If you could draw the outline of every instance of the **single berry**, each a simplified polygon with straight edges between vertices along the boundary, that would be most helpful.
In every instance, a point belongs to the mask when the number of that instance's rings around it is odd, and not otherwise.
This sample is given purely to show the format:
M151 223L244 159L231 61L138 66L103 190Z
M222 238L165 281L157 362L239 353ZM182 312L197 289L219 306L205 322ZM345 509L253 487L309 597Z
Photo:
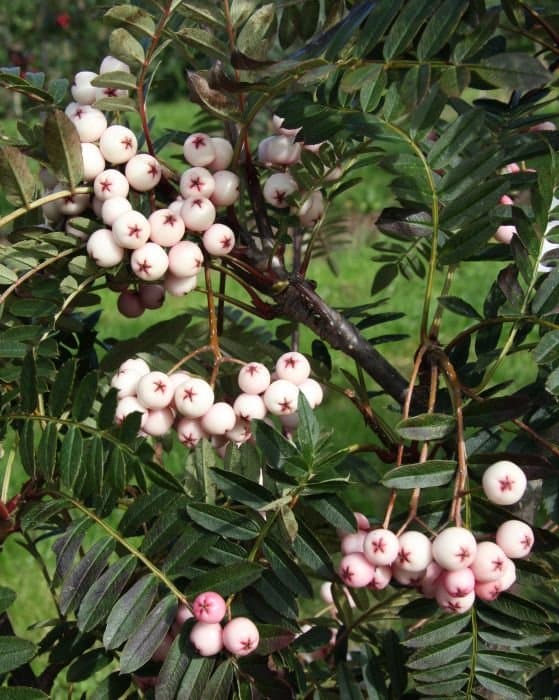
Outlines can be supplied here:
M474 590L476 581L473 572L470 568L464 568L450 571L445 571L441 574L440 581L448 593L453 597L464 597Z
M249 422L237 416L235 424L232 429L226 431L225 436L228 440L238 445L239 445L251 439L252 435Z
M210 435L223 435L234 428L237 418L231 405L225 402L215 402L200 419L200 423L203 430Z
M290 204L289 197L297 191L297 184L290 174L284 173L274 173L265 182L263 188L263 194L265 201L277 208L287 208Z
M152 310L160 308L163 304L165 297L165 290L163 286L159 284L141 284L138 288L138 294L142 303L144 308Z
M151 371L139 380L137 388L137 396L139 401L148 409L160 409L169 406L173 397L173 387L168 377L165 373L157 371Z
M142 153L134 156L126 163L125 170L125 175L131 187L135 190L141 192L151 191L160 181L162 176L161 167L156 159L149 154Z
M211 137L211 142L215 150L215 158L208 164L208 168L212 171L222 171L230 166L234 153L233 147L227 139L220 137Z
M236 617L229 621L223 629L222 639L224 647L231 653L237 656L245 656L255 651L259 643L259 634L258 629L254 623L248 618L244 617Z
M391 567L387 566L375 566L373 576L369 583L367 587L373 590L382 590L388 586L392 578L392 572Z
M341 540L340 547L343 555L349 554L355 552L364 553L364 542L366 534L363 530L358 532L345 534Z
M132 205L128 199L124 197L113 197L102 202L101 211L101 217L105 226L112 226L118 217L123 214L132 211Z
M203 253L199 246L195 243L191 241L180 241L171 247L168 252L169 264L169 271L177 277L191 277L196 275L202 267L203 261Z
M366 559L362 553L354 552L343 556L340 562L338 570L339 575L342 580L347 586L356 588L365 587L370 583L375 571L375 567Z
M187 169L181 176L179 187L181 195L185 199L190 196L202 196L208 198L212 196L215 186L215 182L213 176L206 168L200 167L195 167Z
M148 242L150 235L150 226L148 221L144 215L137 211L132 210L119 215L114 222L112 228L113 235L117 243L124 248L129 249L137 249L142 247Z
M432 542L432 551L433 559L443 568L449 570L455 570L464 569L469 566L474 560L477 548L477 544L474 536L469 529L459 527L448 527L439 533Z
M392 531L382 528L377 528L368 532L363 543L363 552L368 561L376 566L389 566L397 559L400 547L400 543L398 538Z
M189 638L199 655L206 657L216 655L222 650L224 645L223 641L222 626L218 623L211 623L200 621L195 623L190 632Z
M501 547L491 541L478 542L476 556L471 567L477 582L495 581L501 577L505 570L505 565L507 557Z
M130 265L135 275L141 279L148 282L159 280L163 277L167 270L169 265L168 255L162 247L152 242L148 242L133 251L130 258Z
M142 429L145 434L157 437L160 437L166 434L171 428L175 418L174 413L171 408L165 407L167 408L155 409L151 409L147 411L147 417L144 424L142 425Z
M121 424L127 416L138 411L141 415L141 422L140 426L142 429L147 418L147 409L141 405L135 396L125 396L117 402L115 414L115 421L117 424Z
M408 530L399 536L399 550L396 562L399 567L405 571L413 572L425 570L432 559L432 547L431 542L423 533L416 531Z
M235 245L235 236L233 231L229 226L218 223L213 223L204 233L202 237L202 242L205 249L210 255L217 256L223 256L229 254Z
M283 379L278 379L270 384L264 393L263 398L265 404L268 411L276 416L289 415L297 411L299 388L290 381Z
M236 202L239 198L239 194L240 178L234 173L227 170L220 170L214 173L214 190L211 196L212 203L216 206L230 206Z
M278 378L290 381L295 385L299 385L309 378L310 372L310 364L304 355L298 352L288 352L280 356L277 361L275 367Z
M186 447L190 449L194 448L202 438L207 437L206 433L201 429L200 420L186 417L182 417L177 421L175 426L178 437L181 443Z
M215 208L212 202L207 198L200 195L192 196L185 199L181 208L181 216L188 230L198 232L202 232L206 230L214 223L216 215Z
M459 597L454 597L449 594L443 586L439 586L436 597L437 602L440 608L449 613L461 614L470 609L474 604L476 596L475 592L472 591L465 596Z
M519 501L524 494L527 484L527 480L523 471L513 462L506 460L502 460L493 464L485 470L482 479L482 486L486 496L493 503L500 505L511 505Z
M73 100L82 105L90 105L94 103L97 98L97 88L91 85L92 80L96 78L98 74L92 71L80 71L74 75L74 83L70 88Z
M214 402L214 393L212 387L205 380L195 377L190 377L176 387L174 393L174 401L177 409L181 414L190 418L199 418L208 412Z
M245 421L260 420L266 416L267 411L263 400L259 395L243 393L237 396L233 404L233 408L236 415Z
M105 160L113 164L122 164L128 162L132 157L136 155L138 143L135 134L128 128L121 125L115 124L110 126L104 131L99 140L99 148Z
M118 264L123 260L124 254L124 249L116 242L112 233L109 229L102 228L96 231L91 234L86 245L86 249L89 256L98 266L104 268L112 267Z
M130 67L124 62L110 55L106 55L103 59L100 65L99 74L118 71L130 73Z
M250 362L242 367L238 375L238 383L240 388L244 393L251 394L261 394L269 387L271 378L269 370L262 363L256 362Z
M323 397L323 390L320 384L314 379L309 377L299 384L299 390L305 397L311 408L313 409L322 403Z
M71 109L68 115L77 130L79 138L81 142L97 142L107 128L107 121L105 116L102 111L89 105L76 105L75 109Z
M106 165L105 161L97 145L89 142L82 142L81 146L83 165L83 176L85 181L88 182L92 181L105 169Z
M518 520L508 520L501 524L496 533L496 542L502 549L507 556L514 559L526 557L530 553L534 543L534 536L532 528L527 524Z
M183 277L172 275L174 274L168 272L164 280L164 290L172 296L179 297L184 296L196 288L197 284L197 275Z
M200 594L196 597L192 605L192 611L197 620L208 623L220 623L226 612L226 602L220 594L212 591L208 591Z
M209 165L216 157L216 148L210 136L203 133L192 133L185 141L183 147L183 152L185 160L191 165L204 167Z
M117 301L117 308L122 315L128 318L136 318L142 315L145 309L137 293L133 291L125 290L119 294Z
M127 197L129 192L130 187L127 179L121 172L115 169L107 169L98 174L93 182L94 194L99 200L104 201L112 197Z
M150 236L151 241L165 247L170 247L182 240L185 232L185 225L180 214L174 213L168 208L154 211L150 216L148 220L150 224L151 231Z

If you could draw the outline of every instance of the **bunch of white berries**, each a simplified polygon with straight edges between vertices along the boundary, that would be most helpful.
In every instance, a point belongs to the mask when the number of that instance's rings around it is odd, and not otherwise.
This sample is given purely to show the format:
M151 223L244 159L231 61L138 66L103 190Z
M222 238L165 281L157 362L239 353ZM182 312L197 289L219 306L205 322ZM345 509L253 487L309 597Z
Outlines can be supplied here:
M203 438L211 438L215 447L223 453L228 441L239 445L251 438L250 421L264 418L269 414L293 421L296 417L299 393L303 393L312 409L321 403L323 394L320 384L310 377L310 365L305 356L297 352L283 353L276 362L274 379L264 364L256 362L245 363L238 374L238 384L241 391L232 404L225 401L215 401L214 389L207 381L182 370L168 374L152 370L142 358L131 358L123 363L111 380L111 386L117 389L118 398L115 419L120 424L130 413L141 413L141 430L143 434L160 437L174 427L182 444L192 449Z
M367 517L356 512L357 532L343 535L341 539L341 560L337 572L346 586L356 588L367 587L374 590L385 589L393 579L401 585L417 587L426 597L435 599L440 607L449 612L463 613L474 605L476 597L488 601L496 599L500 593L509 589L516 580L516 568L513 560L528 556L534 543L534 535L530 526L521 520L506 520L497 530L495 541L478 541L468 528L452 526L444 529L432 539L419 531L407 530L399 535L384 527L371 529ZM483 475L482 486L488 499L500 505L511 505L521 498L526 487L526 477L517 464L504 460L490 466Z

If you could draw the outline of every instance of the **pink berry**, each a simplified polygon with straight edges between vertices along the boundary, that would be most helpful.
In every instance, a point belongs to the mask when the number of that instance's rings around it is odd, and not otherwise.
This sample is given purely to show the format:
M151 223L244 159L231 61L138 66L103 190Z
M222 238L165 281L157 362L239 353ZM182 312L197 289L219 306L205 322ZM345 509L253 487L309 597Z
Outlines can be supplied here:
M87 182L93 181L105 168L105 161L97 145L87 142L82 142L81 146L83 165L83 170L84 180Z
M181 603L178 607L173 624L171 628L171 634L176 637L180 632L185 622L190 619L194 617L192 612L188 606Z
M101 268L112 267L118 264L123 260L124 254L123 248L117 244L111 231L103 228L96 231L90 235L86 245L87 252L90 258Z
M238 377L238 383L240 388L244 393L251 394L261 394L267 389L270 384L270 372L264 365L258 362L252 362L243 366L239 372Z
M149 154L142 153L134 156L126 163L125 172L126 178L133 189L140 192L145 192L153 189L159 182L162 176L161 167L156 159Z
M354 511L353 515L354 515L356 523L358 530L364 531L365 533L369 532L370 528L370 524L367 516L360 512ZM301 385L300 387L301 391Z
M115 422L118 424L122 423L127 416L135 412L141 413L141 427L144 427L147 416L147 409L141 405L135 396L126 396L118 401L115 413Z
M188 168L181 176L179 186L182 197L186 199L191 196L202 196L210 199L215 187L215 182L213 176L206 168L200 167Z
M288 352L280 356L276 363L275 367L278 378L290 381L295 385L299 385L309 378L310 372L310 364L304 355L298 352Z
M101 211L101 218L106 226L112 226L118 217L125 213L132 211L132 205L128 199L124 197L113 197L102 202Z
M264 163L282 165L290 165L299 161L301 153L301 143L295 142L293 138L284 134L278 134L266 138L260 142L258 149L258 159Z
M239 198L239 194L240 178L234 173L227 170L220 170L214 173L214 190L211 199L212 203L216 206L232 206Z
M225 402L215 402L200 419L200 423L203 430L210 435L223 435L234 428L237 418L231 405Z
M315 408L322 403L323 397L323 390L320 384L315 380L309 377L299 384L299 389L304 395L311 408Z
M439 579L441 583L452 597L463 597L473 591L476 583L475 576L470 568L465 568L449 571L444 571Z
M174 394L174 401L177 409L181 414L190 418L199 418L208 412L214 402L214 393L212 387L205 380L195 377L190 377L176 387Z
M421 582L420 589L424 597L431 599L435 598L440 583L441 576L443 573L443 569L434 561L432 561L427 568Z
M476 556L471 566L473 572L477 582L495 581L501 577L505 570L505 565L507 557L503 550L495 543L488 541L478 543Z
M172 427L174 420L174 413L170 408L166 407L167 408L155 409L149 409L147 413L147 417L141 428L145 434L157 437L160 437L166 434Z
M206 134L197 132L190 135L185 141L183 147L183 152L185 160L191 165L205 167L214 161L216 155L216 148L210 136Z
M174 213L169 209L160 209L153 212L148 219L151 230L150 237L151 241L165 247L172 246L182 240L185 232L185 224L180 215Z
M139 373L130 369L119 369L116 374L112 377L110 386L117 389L117 397L120 399L129 396L135 396L138 383L142 375Z
M97 142L107 127L107 121L105 116L102 111L89 105L78 105L68 115L73 123L78 133L81 142Z
M284 173L275 173L267 179L263 187L263 194L265 201L277 208L288 208L290 203L289 197L297 191L297 184L290 174Z
M399 566L397 562L394 562L391 567L392 575L395 580L400 584L404 586L419 588L422 584L426 573L426 569L415 571L404 570L403 568Z
M112 197L127 197L129 192L130 187L127 179L121 172L115 169L108 169L101 172L94 180L93 185L95 196L99 199L103 201Z
M203 430L198 419L194 419L186 417L182 417L177 422L175 428L180 442L186 447L190 449L194 448L202 438L207 437L207 435Z
M234 153L233 147L227 139L220 137L210 137L215 150L215 158L208 164L208 168L213 171L221 171L227 168L231 163Z
M263 400L259 395L243 393L237 396L233 404L233 408L237 416L246 421L257 420L262 420L266 415L267 411Z
M523 471L513 462L506 460L502 460L493 464L485 470L482 479L482 486L486 496L492 502L499 505L511 505L519 501L522 497L525 491L527 484L527 480Z
M150 368L147 362L141 358L137 357L127 359L121 364L118 371L131 371L136 373L142 376L150 372Z
M218 623L212 623L197 621L191 629L189 638L198 653L202 656L212 656L217 654L222 650L224 645L223 641L222 626Z
M497 229L494 235L494 238L501 243L510 244L514 236L518 234L516 226L512 225L500 225Z
M318 190L312 192L299 208L297 212L301 225L307 227L312 227L322 218L325 208L323 194Z
M501 584L503 592L507 590L516 582L516 567L514 563L511 559L507 559L505 563L505 570L499 581Z
M117 217L112 226L112 233L117 243L124 248L129 249L135 249L140 248L146 244L150 236L150 226L148 221L144 215L137 211L133 210L124 213Z
M202 242L205 249L210 255L217 256L223 256L229 254L235 245L235 236L233 230L228 226L218 223L214 223L203 233Z
M134 250L130 258L130 264L135 275L141 279L148 282L159 280L163 277L167 270L169 265L168 255L162 247L155 243L151 242L147 242L142 246Z
M367 587L373 590L382 590L387 587L390 583L392 576L392 572L391 567L387 566L375 566L373 576L369 583Z
M252 435L249 422L238 417L237 416L235 424L232 429L226 431L225 436L228 440L234 443L238 446L251 439Z
M437 602L440 608L449 613L461 614L472 608L475 601L476 595L474 591L472 591L465 596L459 597L454 597L449 594L443 586L439 586L436 597Z
M366 534L363 530L356 533L349 533L343 536L341 540L341 552L345 555L355 552L364 553L364 542Z
M129 128L116 124L110 126L104 131L99 140L99 147L102 154L106 161L115 164L122 164L127 162L137 153L137 140L135 135Z
M137 396L139 401L148 409L159 409L168 407L173 397L173 387L168 377L165 373L157 371L152 371L140 378L137 387Z
M82 105L90 105L94 103L97 98L97 88L91 85L91 81L96 78L98 74L92 71L80 71L74 75L74 83L70 88L73 100Z
M472 533L468 529L460 527L447 527L434 538L432 545L432 551L433 559L443 568L449 570L457 570L466 568L472 563L475 557L477 546L476 540Z
M199 195L187 197L181 208L181 216L188 230L198 232L202 232L206 230L214 223L216 215L215 207L209 199Z
M432 559L432 549L431 542L424 534L417 531L408 530L399 536L399 550L396 562L402 570L413 572L425 570Z
M400 546L399 538L391 531L383 528L376 528L367 533L363 545L363 552L368 561L376 566L389 566L397 559Z
M338 569L339 575L343 582L350 587L358 588L367 586L373 578L375 571L375 567L367 561L363 554L358 552L352 552L342 557Z
M496 533L496 542L502 549L507 556L511 558L522 558L527 556L530 552L534 543L534 535L530 526L522 521L516 520L508 520L501 524Z
M223 629L223 645L229 652L237 656L245 656L255 651L259 643L259 634L258 629L254 623L248 618L244 617L236 617L229 621Z
M192 611L197 620L208 623L220 623L226 612L226 602L220 594L212 591L208 591L200 594L196 597L192 605Z
M489 602L497 599L503 589L499 578L497 580L481 582L477 582L475 586L475 595L482 600Z
M90 196L87 194L70 194L57 202L58 204L60 213L66 216L75 216L83 212L89 204L90 200ZM66 190L68 186L58 183L52 192L60 192Z
M297 411L299 388L290 381L283 379L278 379L270 384L264 393L263 398L265 404L268 411L274 415L289 415Z
M110 55L106 55L103 59L100 65L99 73L101 74L109 72L113 72L117 71L130 73L130 67L124 62Z
M170 273L178 277L191 277L197 275L203 264L203 255L202 251L198 245L191 241L180 241L171 247L168 252L169 264L169 269Z
M168 272L165 277L164 284L165 291L172 296L179 297L183 296L194 290L197 285L197 275L182 277L176 276Z
M141 316L145 309L137 293L132 291L125 290L119 294L117 301L117 308L122 315L128 318L135 318Z

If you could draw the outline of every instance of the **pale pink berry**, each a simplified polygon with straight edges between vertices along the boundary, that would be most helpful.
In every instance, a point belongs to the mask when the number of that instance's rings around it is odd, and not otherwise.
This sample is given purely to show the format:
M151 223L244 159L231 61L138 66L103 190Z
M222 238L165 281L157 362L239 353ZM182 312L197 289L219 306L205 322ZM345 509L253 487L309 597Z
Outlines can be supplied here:
M304 355L298 352L287 352L280 356L277 361L275 367L276 373L278 378L290 381L295 385L299 385L309 378L310 372L310 364Z
M137 153L137 140L135 134L127 127L117 124L113 124L104 131L99 140L99 147L102 154L106 161L115 164L122 164L127 162Z
M225 436L228 440L238 445L246 442L251 439L252 435L249 422L237 416L235 424L232 429L226 431Z
M355 552L364 553L364 542L366 533L363 531L359 531L355 533L349 533L343 536L340 545L341 553L345 555Z
M396 561L399 567L405 571L415 572L425 570L432 559L432 550L431 541L422 532L408 530L399 536L399 549L398 556Z
M174 395L174 400L177 410L183 415L192 418L199 418L208 412L214 402L214 393L212 388L209 383L200 378L194 377L189 377L175 388Z
M215 187L215 182L213 176L206 168L200 167L192 167L183 172L180 179L179 187L182 197L186 199L191 196L202 196L210 199Z
M136 357L128 359L121 364L118 371L131 371L143 376L147 374L151 371L149 366L147 362L141 358Z
M392 572L391 567L387 566L375 566L373 576L369 583L367 587L373 590L382 590L388 586L392 578Z
M236 423L237 417L231 405L225 402L215 402L201 418L200 422L202 429L210 435L223 435L228 431L232 430Z
M86 245L86 249L89 256L99 267L105 268L112 267L118 264L123 260L124 254L123 248L116 242L112 233L109 229L103 228L96 231L91 234Z
M137 396L139 401L148 409L160 409L166 407L170 404L173 397L173 387L168 377L165 373L157 371L152 371L140 378L137 387Z
M113 197L102 202L101 211L101 218L106 226L112 226L118 217L123 214L132 211L132 205L128 199L124 197Z
M263 188L263 194L265 201L277 208L287 208L290 204L289 197L297 191L297 184L290 174L284 173L274 173L265 182Z
M82 105L90 105L94 103L97 98L97 88L91 85L91 81L97 77L97 73L90 71L80 71L74 75L74 83L70 89L74 101Z
M129 192L130 187L127 179L121 172L115 169L107 169L98 174L93 182L93 186L95 195L99 200L104 201L112 197L127 197Z
M202 438L207 437L206 433L202 429L199 420L186 417L182 417L177 422L175 428L180 442L186 447L190 449L194 448Z
M88 234L79 228L73 225L73 219L68 219L64 225L64 229L67 234L72 236L80 240L85 241L88 239Z
M77 105L75 109L71 110L69 116L77 131L81 142L97 142L107 128L107 121L105 116L102 111L89 105Z
M53 200L42 205L41 210L44 216L48 221L53 222L57 221L61 216L61 204L60 200ZM44 194L51 194L48 190Z
M286 119L278 115L274 114L272 117L272 125L276 133L295 138L301 129L301 127L298 127L290 129L283 126Z
M139 373L130 369L119 369L116 374L112 377L110 386L117 389L117 396L119 400L127 396L135 396L138 383L142 375Z
M368 532L363 543L363 552L368 561L377 566L390 566L397 559L400 547L400 543L398 538L392 531L382 528L377 528Z
M409 587L414 587L418 588L421 587L423 581L426 573L426 569L414 571L405 570L396 563L392 563L391 569L393 578L401 585Z
M489 602L496 600L503 590L500 579L491 581L477 582L475 586L475 595L482 600Z
M248 618L240 616L232 619L224 626L222 635L224 647L231 653L237 656L245 656L255 651L259 643L259 634L258 629L254 623Z
M441 576L443 573L443 569L433 560L428 566L421 581L420 590L424 597L431 599L435 598L439 585Z
M136 191L145 192L151 190L160 182L162 174L161 167L156 159L149 154L142 153L135 155L126 163L125 170L125 175L131 187Z
M183 152L185 160L191 165L204 167L209 165L216 158L216 148L210 136L204 133L192 133L185 141L183 147Z
M455 570L464 569L469 566L474 560L477 548L477 544L475 538L469 529L458 527L447 527L436 536L432 544L432 551L433 559L443 568L449 570Z
M261 394L267 389L270 384L270 372L262 363L256 362L250 362L242 367L238 375L238 383L240 388L244 393L251 394Z
M179 297L183 296L194 290L197 285L197 275L182 277L176 276L168 272L165 278L164 283L165 291L172 296Z
M366 533L371 529L369 521L366 515L358 511L354 511L353 514L355 518L356 523L358 530L363 531ZM300 388L301 391L301 387Z
M181 216L188 230L198 232L202 232L206 230L214 223L216 215L215 208L212 202L208 198L197 195L186 198L181 208Z
M119 295L117 299L117 308L122 315L128 318L136 318L142 315L145 309L138 295L135 291L124 290Z
M375 572L375 567L366 559L362 553L358 552L352 552L342 557L338 569L339 575L343 582L350 587L358 588L367 586L372 579Z
M501 243L510 244L514 236L518 234L516 226L512 225L500 225L497 229L494 235L494 238Z
M76 216L83 212L88 206L90 202L90 195L86 193L82 194L70 194L59 201L59 209L60 213L66 216ZM67 186L60 183L54 187L53 192L59 192L67 190Z
M216 206L231 206L239 199L240 189L240 178L234 173L227 170L220 170L214 173L214 191L211 197L212 203Z
M507 556L511 558L522 558L527 556L531 551L534 541L534 536L532 528L527 524L518 520L508 520L501 524L496 533L496 542L502 549Z
M502 460L493 464L485 470L482 479L482 486L486 496L492 502L499 505L511 505L519 501L524 494L527 484L527 480L523 471L513 462L506 460Z
M190 609L187 605L181 603L178 607L175 617L174 621L171 628L171 634L175 637L179 634L183 626L186 621L193 618L193 614Z
M147 417L142 427L143 433L156 437L160 437L166 434L171 428L173 424L175 416L173 410L167 406L166 408L154 409L149 409L147 412Z
M263 394L263 399L268 411L274 415L289 415L297 411L299 388L290 381L283 379L278 379L270 384Z
M550 121L544 121L529 127L529 131L535 131L533 132L542 131L555 131L556 127L554 123Z
M96 217L101 218L101 211L104 201L99 199L99 198L94 195L91 200L91 202L90 206Z
M195 243L191 241L180 241L171 247L168 252L169 264L169 272L177 277L191 277L197 275L203 264L203 254L201 248Z
M103 59L100 65L99 74L118 71L130 73L130 67L124 62L117 58L110 55L106 55Z
M470 568L464 568L450 571L445 571L441 574L440 581L449 594L453 597L463 597L473 591L476 583L475 576Z
M226 612L226 602L220 594L212 591L208 591L198 595L195 599L192 605L192 611L197 620L208 623L220 623Z
M124 248L129 249L135 249L140 248L146 244L150 236L150 226L148 221L144 215L137 211L133 210L124 213L117 217L112 226L112 233L117 243Z
M323 397L323 390L320 384L315 380L309 377L299 384L299 390L305 397L311 408L313 409L322 403Z
M89 182L94 180L105 168L105 161L97 145L89 142L82 142L81 146L83 166L83 175L84 181Z
M325 208L323 194L318 190L310 193L307 199L302 203L297 212L301 225L307 227L312 227L322 218Z
M165 290L163 286L159 284L140 284L138 290L138 294L142 303L144 308L152 310L160 308L163 304L165 297Z
M223 256L229 254L235 245L235 236L233 231L229 226L218 223L213 223L204 233L202 237L202 242L205 249L210 255L217 256Z
M266 416L267 411L263 400L259 395L243 393L237 396L233 404L233 408L237 416L245 421L260 420Z
M208 168L212 171L222 171L230 166L234 153L233 147L227 139L220 137L210 137L215 150L215 158L208 164Z
M332 582L326 581L321 584L319 591L319 594L321 598L325 603L330 605L334 603L332 592Z
M115 413L115 421L117 424L121 424L127 416L138 411L141 415L141 427L144 427L147 417L147 409L139 402L135 396L126 396L118 400Z
M174 214L178 216L180 216L180 211L184 202L184 199L179 195L177 198L168 204L168 209Z
M153 212L148 219L151 231L150 236L151 241L165 247L172 246L182 240L185 232L185 224L180 215L174 213L169 209L160 209Z
M478 543L476 556L471 566L473 572L477 582L495 581L501 577L505 570L505 565L507 557L502 548L495 543L488 541Z
M295 142L293 138L284 134L278 134L266 138L261 141L258 147L258 159L264 163L282 165L290 165L299 161L301 153L301 143Z
M195 623L190 632L189 638L199 655L204 657L216 655L222 650L224 645L223 640L223 632L220 623L211 623L199 621Z
M155 281L161 279L167 271L169 264L168 256L165 250L157 244L152 242L148 242L139 248L133 250L130 260L131 268L136 276L145 281Z
M475 602L476 595L474 591L472 591L465 596L459 597L454 597L449 594L443 586L439 586L436 597L437 602L440 608L449 613L461 614L472 608Z
M505 565L505 570L502 576L499 580L503 591L507 590L515 583L516 579L516 567L514 563L511 559L507 558Z

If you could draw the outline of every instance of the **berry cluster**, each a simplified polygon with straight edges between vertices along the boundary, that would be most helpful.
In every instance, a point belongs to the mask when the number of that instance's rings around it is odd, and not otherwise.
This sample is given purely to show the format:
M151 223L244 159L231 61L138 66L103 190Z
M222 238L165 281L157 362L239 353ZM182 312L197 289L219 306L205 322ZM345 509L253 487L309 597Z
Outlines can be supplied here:
M404 586L416 586L427 598L434 598L441 608L449 612L464 612L473 606L476 597L488 601L496 599L500 593L510 588L516 579L516 570L513 559L526 557L531 551L534 541L533 530L521 520L507 520L498 528L495 541L478 541L467 528L452 526L444 529L432 539L419 531L407 530L399 535L383 527L371 529L366 516L356 513L358 532L343 535L341 541L342 557L338 569L341 580L350 588L368 587L377 591L387 587L392 580ZM526 487L526 478L522 470L514 463L505 460L494 463L486 470L482 479L482 487L489 501L501 505L511 505L521 499Z
M141 412L141 430L145 435L162 436L174 426L180 440L186 447L193 448L203 437L210 438L217 449L223 451L228 442L239 444L251 439L250 420L265 419L268 413L290 421L289 427L294 427L299 393L303 393L312 409L321 403L323 394L320 384L310 377L310 365L305 356L297 352L283 353L276 362L274 378L263 364L254 361L243 366L238 374L238 384L241 391L232 404L215 400L214 390L208 382L183 370L168 374L151 370L148 364L140 358L125 360L111 380L111 386L117 389L118 400L115 419L120 424L128 414Z

